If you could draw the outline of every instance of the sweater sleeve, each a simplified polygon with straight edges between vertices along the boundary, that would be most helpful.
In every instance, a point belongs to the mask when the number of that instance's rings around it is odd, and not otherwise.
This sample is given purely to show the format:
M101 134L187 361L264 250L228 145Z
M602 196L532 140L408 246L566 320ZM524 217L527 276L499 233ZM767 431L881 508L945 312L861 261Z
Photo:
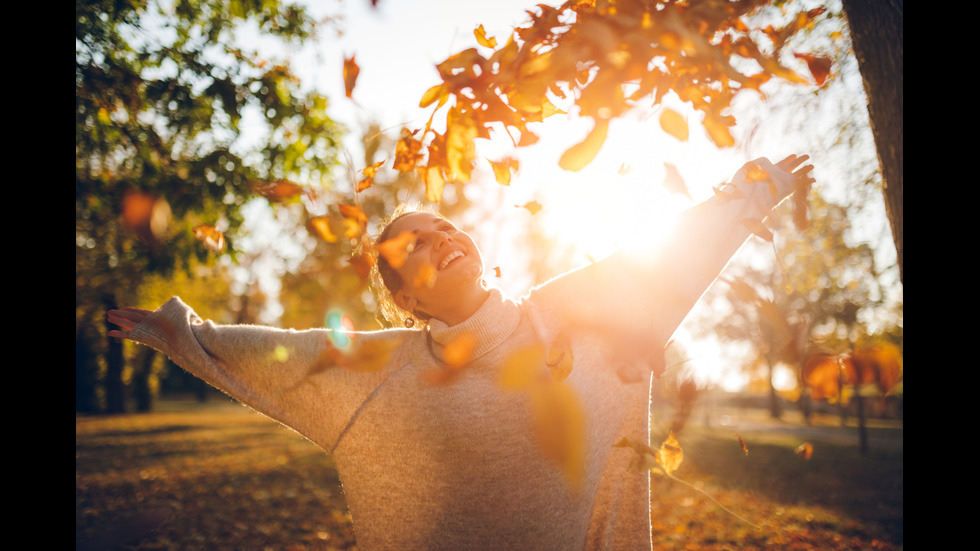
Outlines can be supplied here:
M132 340L151 346L165 354L181 367L244 404L285 424L326 449L330 450L356 408L387 375L393 354L404 335L404 331L375 331L355 334L348 349L335 346L332 331L323 329L296 331L253 325L220 325L202 319L178 298L173 297L130 332Z
M531 291L529 298L541 313L564 326L606 335L617 350L627 354L641 355L646 362L662 362L662 352L668 341L696 303L751 234L750 222L762 222L776 204L791 193L792 182L786 178L770 186L765 182L746 182L744 167L722 193L683 212L669 237L655 249L625 248L593 264L564 274Z

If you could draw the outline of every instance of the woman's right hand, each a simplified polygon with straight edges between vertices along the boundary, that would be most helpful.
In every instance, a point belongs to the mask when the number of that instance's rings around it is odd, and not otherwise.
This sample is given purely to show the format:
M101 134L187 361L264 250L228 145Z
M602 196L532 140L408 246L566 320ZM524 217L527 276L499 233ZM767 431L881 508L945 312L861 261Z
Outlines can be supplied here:
M107 318L109 322L122 328L118 330L110 330L107 336L126 339L130 338L130 333L132 329L144 321L152 312L144 309L129 307L115 310L109 310L107 314Z

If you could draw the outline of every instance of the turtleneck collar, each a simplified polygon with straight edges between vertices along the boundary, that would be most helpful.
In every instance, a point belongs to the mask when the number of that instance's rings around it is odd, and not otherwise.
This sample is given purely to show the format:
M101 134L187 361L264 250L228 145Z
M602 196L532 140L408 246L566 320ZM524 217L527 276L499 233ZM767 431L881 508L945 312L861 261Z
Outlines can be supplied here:
M431 351L441 361L444 347L462 335L467 334L476 338L477 344L470 359L475 359L495 348L510 336L519 324L521 315L519 306L507 298L497 289L491 287L489 297L478 310L469 318L461 323L451 326L435 319L430 320L428 330L432 342Z

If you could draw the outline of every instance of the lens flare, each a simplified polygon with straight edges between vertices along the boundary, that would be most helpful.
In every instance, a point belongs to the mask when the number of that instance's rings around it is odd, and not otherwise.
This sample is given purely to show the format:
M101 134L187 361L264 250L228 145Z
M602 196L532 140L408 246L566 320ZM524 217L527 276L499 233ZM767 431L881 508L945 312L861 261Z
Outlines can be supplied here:
M330 336L333 345L338 348L345 349L349 347L352 340L352 334L355 329L352 319L338 310L332 310L327 314L325 327L331 331Z

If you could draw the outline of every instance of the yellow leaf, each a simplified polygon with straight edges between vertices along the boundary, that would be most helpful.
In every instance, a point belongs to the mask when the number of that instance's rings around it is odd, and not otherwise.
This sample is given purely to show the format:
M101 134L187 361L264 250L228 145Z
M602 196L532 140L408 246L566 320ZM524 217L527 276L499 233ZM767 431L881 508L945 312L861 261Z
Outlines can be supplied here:
M424 93L420 103L420 108L425 108L432 104L433 102L438 101L440 107L447 101L448 97L447 89L444 84L440 84L431 87Z
M499 161L488 160L492 167L497 182L502 185L509 186L513 172L519 169L519 161L509 157Z
M660 117L660 125L665 131L681 141L687 141L689 136L689 132L687 123L683 116L671 109L665 109Z
M596 123L594 127L583 141L573 146L564 152L559 161L559 166L565 170L574 171L578 171L591 163L601 148L607 136L608 131L609 121L605 119L596 120Z
M337 237L333 232L330 226L330 217L327 215L321 215L312 218L310 222L316 232L321 238L330 243L334 243L337 241Z
M545 356L542 347L532 345L517 350L509 355L501 370L499 382L502 388L513 390L526 389L532 386L540 377L540 370L544 362Z
M666 474L670 474L677 470L683 460L683 452L672 431L656 452L656 462Z
M544 456L558 465L572 489L580 489L584 473L586 452L585 431L585 416L578 398L569 386L549 381L548 383L537 387L531 392L532 419L535 435Z
M520 208L524 208L527 210L533 215L537 214L542 209L542 205L538 202L533 200L528 202L523 205L516 205L514 206Z

